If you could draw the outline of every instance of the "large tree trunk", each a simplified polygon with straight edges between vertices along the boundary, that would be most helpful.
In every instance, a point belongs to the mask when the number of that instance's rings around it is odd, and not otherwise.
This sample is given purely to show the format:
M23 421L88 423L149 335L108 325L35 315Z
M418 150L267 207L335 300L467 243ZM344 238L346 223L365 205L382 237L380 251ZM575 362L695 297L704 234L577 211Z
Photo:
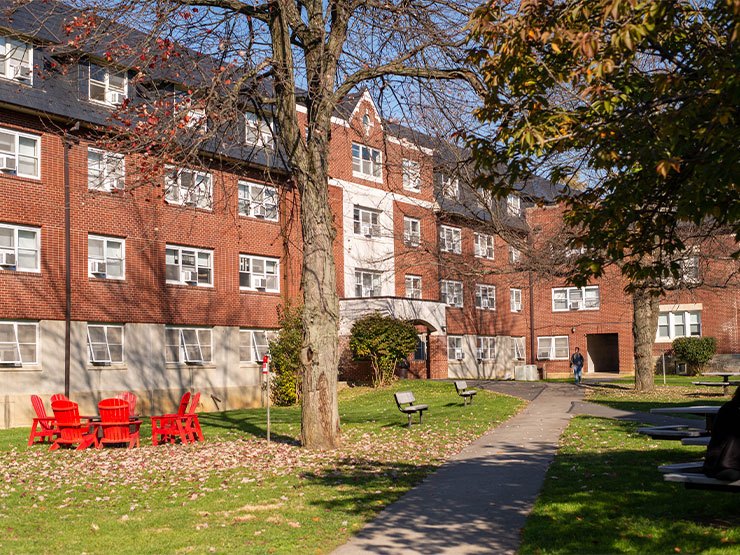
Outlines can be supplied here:
M646 288L640 288L633 293L633 330L635 369L635 391L649 391L654 389L654 373L652 349L656 335L659 304L659 297Z

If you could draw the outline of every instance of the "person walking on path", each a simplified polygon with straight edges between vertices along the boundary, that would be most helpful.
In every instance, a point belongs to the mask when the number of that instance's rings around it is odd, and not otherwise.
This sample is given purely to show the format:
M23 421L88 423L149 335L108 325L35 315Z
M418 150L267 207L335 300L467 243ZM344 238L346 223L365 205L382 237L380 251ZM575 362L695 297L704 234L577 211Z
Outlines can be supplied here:
M575 351L570 360L570 365L573 369L575 378L576 385L582 381L582 371L584 363L584 359L579 347L575 347Z

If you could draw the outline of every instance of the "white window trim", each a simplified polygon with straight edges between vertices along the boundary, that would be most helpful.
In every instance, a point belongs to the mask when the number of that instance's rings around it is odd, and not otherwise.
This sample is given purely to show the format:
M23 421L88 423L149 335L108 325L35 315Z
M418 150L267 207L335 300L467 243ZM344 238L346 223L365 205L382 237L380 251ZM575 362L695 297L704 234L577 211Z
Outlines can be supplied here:
M404 216L404 244L408 247L419 247L421 242L420 223L419 219ZM416 223L416 234L413 230L413 223Z
M0 324L9 325L13 325L13 328L15 340L14 342L16 350L18 354L18 360L0 361L0 368L7 365L11 365L16 366L20 365L25 366L39 366L39 326L38 322L24 321L18 321L0 320ZM35 329L35 362L23 362L20 345L28 345L28 343L20 343L18 335L18 325L33 325Z
M357 205L353 206L353 231L355 235L371 239L381 238L381 233L380 223L381 211L370 209ZM363 214L368 214L370 218L370 222L369 233L365 233L363 230L367 229L363 223ZM372 224L373 216L375 216L378 223Z
M112 92L121 92L125 99L129 98L128 89L128 75L126 70L122 70L117 72L113 72L109 69L94 63L90 63L88 70L88 100L93 103L106 106L118 106L121 104L117 104L108 99L112 97ZM100 83L104 86L106 100L102 101L92 98L90 89L93 81ZM122 89L111 90L110 79L111 73L116 74L122 73L124 76L124 81ZM93 65L105 70L104 81L100 81L92 79L92 67Z
M521 251L520 251L516 248L510 245L509 246L509 260L510 264L519 264L521 260Z
M594 286L576 287L562 287L552 288L552 312L564 312L576 310L581 311L591 311L600 310L600 290L598 285ZM598 305L594 307L586 307L586 290L596 290L598 294ZM565 292L566 308L555 308L555 300L556 292ZM572 294L578 290L580 293L580 299L571 299ZM578 308L575 308L574 302L578 302Z
M269 355L269 342L275 339L278 333L278 330L271 329L249 328L240 328L239 333L239 351L240 363L244 364L255 363L262 363L262 359L258 355L258 347L255 338L255 334L260 333L264 333L267 341L266 351ZM243 346L242 334L249 333L249 344L250 360L243 360L241 354Z
M476 309L483 310L496 310L496 288L494 285L486 284L476 284L475 301ZM483 294L484 290L486 294L485 298L486 302L486 306L483 306L483 302L484 298ZM479 303L478 305L479 298L481 302L479 307Z
M458 362L464 360L463 337L458 335L447 335L447 347L448 361L454 361ZM451 342L453 342L455 346L451 347Z
M458 254L462 254L462 237L461 228L451 226L441 225L439 233L440 251L449 253ZM451 240L452 246L448 245L447 236L448 231L452 236Z
M173 166L166 166L164 180L164 199L168 204L191 207L204 210L213 210L213 180L212 175L208 172L198 171L187 168L176 168ZM207 177L206 193L205 197L201 196L193 200L191 195L198 197L198 187L186 188L182 186L182 177L183 173L190 173L194 176ZM177 199L168 198L168 191L172 188L177 188ZM170 176L171 172L176 172L176 180L173 180Z
M460 192L459 177L449 176L443 173L437 173L437 182L441 188L442 194L445 197L451 199L460 199Z
M513 351L512 356L513 360L520 361L526 360L526 352L525 337L512 337L512 341Z
M95 278L101 278L102 274L103 279L120 280L124 280L126 274L125 265L126 261L125 244L125 239L117 237L92 234L88 234L88 277ZM89 249L89 239L100 240L104 242L104 256L103 260L106 264L106 269L107 271L108 259L107 250L109 241L116 241L121 243L121 262L122 276L111 276L106 272L103 276L103 274L92 273L92 261L101 259L91 259Z
M495 256L494 240L492 235L480 233L474 233L474 257L480 258L494 260ZM488 255L490 250L490 256Z
M656 329L656 342L662 342L660 343L670 342L679 337L702 337L703 333L702 320L702 310L688 310L686 311L679 310L673 311L659 312L659 318L664 315L668 317L668 324L669 336L660 336L660 326L658 325ZM677 314L683 314L685 335L676 335L675 330L675 320ZM697 335L691 335L690 326L690 314L698 314L699 334Z
M522 298L522 290L519 288L510 288L510 311L516 313L522 312L523 307ZM517 295L518 292L518 301L514 299Z
M280 271L280 258L268 257L246 254L239 254L239 274L241 274L241 263L242 259L249 259L249 264L250 286L240 286L240 290L254 291L268 293L279 293L281 276ZM266 281L268 276L276 276L277 288L269 288L266 286L263 288L259 288L253 285L255 283L254 278L257 277L265 277ZM262 261L264 264L265 272L255 277L254 266L254 261ZM268 274L266 270L267 266L267 262L275 262L275 274Z
M37 135L26 133L11 129L0 127L0 132L10 134L15 137L14 145L15 153L14 152L15 168L14 173L5 173L5 171L0 170L0 175L14 175L18 177L40 180L41 176L41 166L42 162L41 153L41 137ZM37 162L37 175L21 173L18 170L18 159L20 155L19 150L19 140L21 137L33 140L36 142L36 154L35 159ZM0 152L0 157L5 157L10 155L2 154Z
M354 298L369 298L382 296L382 272L373 270L359 269L355 269L354 274L355 279L354 282L355 285L354 290ZM367 274L373 276L373 288L371 291L378 293L369 295L365 295L364 281L361 277ZM362 290L362 295L358 296L357 293L358 284ZM374 288L377 279L377 290ZM357 282L359 277L359 283Z
M123 191L125 188L125 155L92 147L88 147L88 152L94 152L100 154L102 158L103 170L102 178L97 186L91 184L90 177L90 173L89 156L88 159L88 189L99 191ZM120 161L121 174L120 178L112 178L108 170L108 158L114 158ZM114 184L116 179L120 179L119 184Z
M3 62L2 71L0 75L1 78L33 86L34 50L33 45L7 37L0 37L0 51ZM10 69L10 63L11 59L8 55L8 50L12 50L15 46L10 46L11 42L25 47L29 52L29 57L30 63L26 64L22 64L19 67L27 69L28 74L27 78L19 77L11 74ZM23 72L21 71L21 77Z
M178 361L166 361L166 364L211 364L213 361L213 328L203 327L191 327L165 326L165 349L171 345L167 341L167 330L176 330L178 333ZM201 354L201 359L190 359L184 341L184 331L195 331L198 342L198 349ZM201 342L200 331L206 331L210 331L210 343L206 345L205 343ZM211 359L202 359L202 350L203 346L209 347L211 351Z
M482 361L491 361L496 359L496 336L476 336L477 360Z
M0 266L0 271L7 270L11 267L15 269L9 271L40 273L41 259L41 229L39 228L12 224L0 223L0 227L12 229L14 233L13 237L14 245L12 248L15 258L16 265L10 266ZM23 231L34 232L36 235L36 246L35 250L37 254L36 259L37 265L35 269L21 268L19 270L17 264L18 260L18 252L19 248L18 241L18 231ZM5 247L0 247L0 253L8 251L12 249ZM29 249L21 249L24 250L31 250Z
M418 275L407 274L405 277L405 294L406 298L421 299L422 297L422 277ZM408 291L414 292L418 291L418 296L410 296ZM414 287L414 282L418 280L418 287ZM411 283L411 288L409 288L409 283Z
M196 287L213 287L215 279L214 260L214 251L210 249L205 249L187 246L171 244L166 244L165 254L167 249L176 249L179 253L179 274L180 278L178 281L166 279L166 284L186 285ZM211 269L210 278L210 283L191 282L183 281L182 276L183 272L182 267L182 250L193 251L195 254L195 272L197 273L200 266L198 258L198 255L202 253L206 253L210 255L210 266L203 266ZM167 264L165 256L165 273Z
M440 280L440 300L448 306L461 308L464 304L464 291L463 282L458 280ZM459 284L459 304L455 303L453 304L449 302L449 296L448 292L451 285L456 291ZM453 297L457 295L453 295Z
M507 214L511 216L519 217L522 213L521 198L519 195L513 194L509 194L506 200Z
M272 117L265 118L253 112L247 112L244 114L245 128L244 140L245 144L256 146L262 148L271 150L275 148L276 137L274 121ZM257 137L257 140L251 140L248 136L249 130L252 130Z
M383 183L383 156L381 151L372 147L358 143L353 142L352 145L351 155L353 167L353 177L360 178L369 181L379 183ZM371 158L370 160L372 173L368 174L363 172L362 169L363 164L362 151L363 148L369 150L371 154ZM355 156L354 155L354 148L355 146L359 148L360 155L359 159L360 163L360 171L355 170L354 165ZM372 162L372 154L373 152L377 153L377 162ZM379 175L374 175L374 172L376 164Z
M541 336L537 337L537 360L567 360L570 358L569 343L569 337L567 336ZM566 356L560 357L555 356L556 352L555 343L557 339L565 339L567 344L566 352ZM543 340L550 340L550 345L548 357L540 357L541 351L540 345Z
M238 184L238 212L240 216L250 217L270 221L279 221L279 207L278 188L260 183L240 180ZM263 202L252 201L252 188L258 189L262 189L263 195ZM268 196L266 195L268 188L274 192L272 198L276 199L274 203L265 202ZM266 217L267 208L275 206L275 218ZM243 187L246 187L247 197L245 198L241 195ZM256 209L262 207L263 214L257 214ZM242 203L246 204L247 208L246 212L242 210Z
M403 158L402 161L402 174L403 188L406 190L417 193L421 191L421 167L419 162L411 159Z
M121 365L125 364L125 334L124 326L119 324L87 323L88 364L102 364ZM106 341L105 345L108 352L108 358L104 360L94 360L90 330L91 327L98 327L103 328ZM121 361L113 361L110 352L110 342L108 338L108 330L111 328L118 328L121 332Z

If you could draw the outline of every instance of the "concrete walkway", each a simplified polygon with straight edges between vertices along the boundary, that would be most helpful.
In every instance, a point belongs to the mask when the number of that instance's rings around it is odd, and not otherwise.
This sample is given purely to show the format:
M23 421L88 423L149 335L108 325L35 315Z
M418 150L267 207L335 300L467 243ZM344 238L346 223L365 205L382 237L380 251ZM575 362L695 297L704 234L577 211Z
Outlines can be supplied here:
M333 552L338 555L361 553L384 554L427 554L516 553L520 543L520 534L541 487L547 470L555 454L561 434L574 414L583 414L644 421L644 417L654 424L680 423L680 419L620 411L583 402L584 388L562 383L476 382L476 386L530 399L530 405L522 412L472 443L419 485L384 510L349 542Z

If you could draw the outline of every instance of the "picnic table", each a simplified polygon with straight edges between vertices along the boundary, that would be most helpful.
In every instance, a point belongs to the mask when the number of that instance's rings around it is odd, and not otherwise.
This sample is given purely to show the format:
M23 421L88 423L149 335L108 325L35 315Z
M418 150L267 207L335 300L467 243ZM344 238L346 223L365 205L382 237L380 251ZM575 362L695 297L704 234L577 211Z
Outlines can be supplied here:
M653 414L691 414L705 417L705 432L711 433L714 419L721 407L718 405L712 405L710 406L697 406L675 407L654 408L649 411Z
M723 382L703 381L691 382L695 385L700 385L712 387L723 387L723 391L724 395L727 395L729 386L735 386L740 385L740 381L730 381L729 377L736 377L740 376L740 372L732 371L721 371L717 372L706 372L702 373L702 376L719 376L723 377Z

